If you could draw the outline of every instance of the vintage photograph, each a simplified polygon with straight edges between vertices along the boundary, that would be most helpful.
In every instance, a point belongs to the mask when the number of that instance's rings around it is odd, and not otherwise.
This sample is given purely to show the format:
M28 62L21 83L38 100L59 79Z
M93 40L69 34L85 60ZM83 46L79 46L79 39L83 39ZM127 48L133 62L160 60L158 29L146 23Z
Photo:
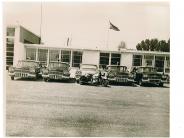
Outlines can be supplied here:
M64 1L50 2L43 1L13 2L3 2L3 16L4 72L5 88L4 93L5 97L4 101L5 105L4 113L5 117L5 136L10 137L170 137L170 45L170 3L166 1L148 2L150 1L112 2L62 2Z

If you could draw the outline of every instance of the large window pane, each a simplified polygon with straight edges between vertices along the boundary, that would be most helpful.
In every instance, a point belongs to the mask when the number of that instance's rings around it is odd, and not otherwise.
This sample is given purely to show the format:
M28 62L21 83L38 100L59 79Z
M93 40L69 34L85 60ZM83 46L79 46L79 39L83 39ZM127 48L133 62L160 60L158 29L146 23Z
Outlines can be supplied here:
M15 36L15 28L7 28L7 36Z
M38 49L38 61L40 61L44 66L46 64L47 60L48 50L46 49Z
M14 44L14 38L7 38L7 44Z
M71 53L71 51L63 50L61 52L61 61L64 62L70 63Z
M142 55L133 55L133 66L142 66Z
M109 55L111 54L107 53L100 53L100 66L98 67L102 68L106 68L107 65L109 65Z
M166 67L168 67L169 69L170 65L170 57L166 57Z
M117 54L113 53L111 55L111 65L120 65L120 62L121 54Z
M29 60L36 60L36 49L34 48L26 48L26 59Z
M6 51L11 51L11 52L15 49L12 47L8 47L7 46Z
M154 56L150 55L144 55L144 58L145 66L152 66L153 64Z
M50 50L49 54L51 55L49 55L50 61L59 61L59 52L61 51L57 50Z
M14 53L12 52L6 52L6 56L14 56Z
M164 61L165 57L163 56L156 56L155 59L155 66L158 72L163 72L164 70Z
M72 60L73 58L72 63L72 67L79 67L82 62L82 52L78 51L74 51L73 53L73 57Z

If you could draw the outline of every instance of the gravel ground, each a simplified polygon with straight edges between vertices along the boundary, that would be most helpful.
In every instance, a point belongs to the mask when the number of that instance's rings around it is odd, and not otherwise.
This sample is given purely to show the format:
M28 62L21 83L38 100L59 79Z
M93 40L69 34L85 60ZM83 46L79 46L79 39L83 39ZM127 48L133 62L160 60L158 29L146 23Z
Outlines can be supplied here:
M122 86L100 87L80 85L73 83L51 82L36 81L16 80L13 81L7 76L6 85L6 136L30 136L34 137L39 136L45 137L58 136L113 136L134 137L136 136L143 137L141 136L148 137L148 136L155 137L169 137L169 88L167 87L162 88L158 87L140 87Z

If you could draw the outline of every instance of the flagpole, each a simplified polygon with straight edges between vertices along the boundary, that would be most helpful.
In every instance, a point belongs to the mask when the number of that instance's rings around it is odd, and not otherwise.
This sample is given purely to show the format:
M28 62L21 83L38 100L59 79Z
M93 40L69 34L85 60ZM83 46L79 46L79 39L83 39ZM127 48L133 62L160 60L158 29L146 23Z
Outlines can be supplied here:
M109 29L110 31L109 27L109 23L108 22L107 33L107 37L106 44L107 50L109 47Z

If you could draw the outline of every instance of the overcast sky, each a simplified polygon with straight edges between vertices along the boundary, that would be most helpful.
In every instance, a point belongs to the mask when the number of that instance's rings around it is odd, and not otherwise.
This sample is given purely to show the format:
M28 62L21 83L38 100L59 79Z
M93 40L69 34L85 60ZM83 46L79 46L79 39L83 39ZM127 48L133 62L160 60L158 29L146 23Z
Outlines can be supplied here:
M127 48L136 48L136 44L142 40L149 38L156 38L161 39L168 40L169 36L169 19L169 4L165 2L154 3L150 2L136 2L132 3L122 2L111 3L113 2L99 3L89 3L91 2L83 3L74 3L70 2L66 3L58 2L42 2L42 40L45 44L53 47L58 46L64 47L66 44L68 36L71 38L71 47L84 48L89 48L91 47L96 48L103 49L107 48L107 43L108 41L108 48L112 49L117 48L120 41L125 41ZM26 3L20 2L5 2L4 5L4 18L5 24L19 24L24 26L24 27L37 34L40 35L41 9L41 3L39 2ZM108 35L109 21L109 20L121 30L118 32L109 29L109 38ZM109 40L107 41L107 37Z

